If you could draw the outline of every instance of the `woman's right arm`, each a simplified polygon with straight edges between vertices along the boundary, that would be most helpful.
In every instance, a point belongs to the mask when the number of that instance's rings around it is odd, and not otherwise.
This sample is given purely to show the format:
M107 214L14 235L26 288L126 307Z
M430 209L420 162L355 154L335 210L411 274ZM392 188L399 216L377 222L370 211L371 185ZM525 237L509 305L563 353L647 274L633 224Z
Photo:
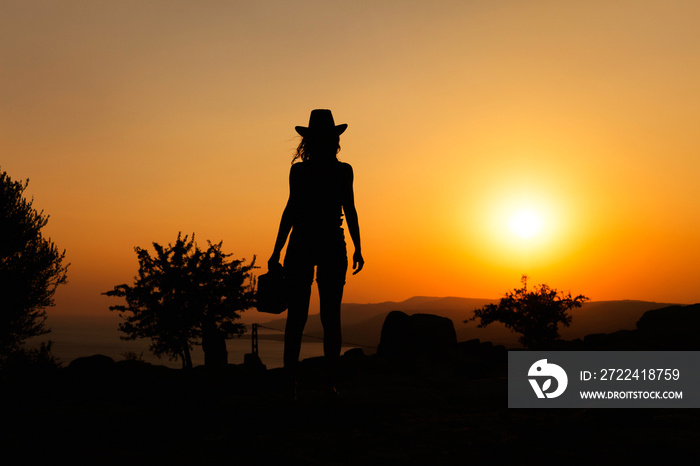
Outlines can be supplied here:
M272 255L268 261L268 269L269 269L280 264L280 258L281 252L286 242L293 225L294 195L293 180L295 171L293 164L289 178L290 192L288 200L282 215L275 244Z

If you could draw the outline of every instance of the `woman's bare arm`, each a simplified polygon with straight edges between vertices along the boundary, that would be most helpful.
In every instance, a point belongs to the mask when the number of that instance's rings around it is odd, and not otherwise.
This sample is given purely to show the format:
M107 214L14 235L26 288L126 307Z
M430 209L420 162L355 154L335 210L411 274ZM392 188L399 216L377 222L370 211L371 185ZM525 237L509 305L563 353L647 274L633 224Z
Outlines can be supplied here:
M353 275L359 273L362 269L364 265L364 261L362 253L359 223L354 201L354 192L353 188L354 174L350 165L346 165L347 169L345 184L346 187L343 198L343 208L345 215L349 233L353 242L355 250L353 256Z
M293 225L293 212L294 206L293 199L293 184L294 168L291 169L289 178L290 192L288 200L282 215L275 244L272 255L268 261L268 269L279 264L280 262L280 254L286 242Z

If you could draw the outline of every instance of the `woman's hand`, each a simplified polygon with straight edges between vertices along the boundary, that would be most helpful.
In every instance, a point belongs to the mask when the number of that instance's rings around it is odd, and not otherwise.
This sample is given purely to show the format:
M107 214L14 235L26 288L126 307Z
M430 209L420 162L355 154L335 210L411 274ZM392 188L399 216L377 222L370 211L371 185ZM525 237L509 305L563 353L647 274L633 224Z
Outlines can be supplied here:
M361 271L364 265L364 260L360 251L356 251L353 255L353 269L355 270L352 275L355 275Z

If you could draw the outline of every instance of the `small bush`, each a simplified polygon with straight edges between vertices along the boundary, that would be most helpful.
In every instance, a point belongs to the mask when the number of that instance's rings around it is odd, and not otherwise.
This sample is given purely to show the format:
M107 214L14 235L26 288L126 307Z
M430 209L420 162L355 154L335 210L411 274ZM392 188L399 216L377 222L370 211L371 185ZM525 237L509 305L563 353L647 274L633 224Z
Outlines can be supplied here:
M0 366L4 369L20 369L24 368L39 369L57 369L61 367L62 363L52 352L53 341L42 342L38 348L18 348L7 356L0 362Z
M126 351L128 352L123 352L121 355L123 361L131 361L135 362L144 363L145 361L143 358L143 352L139 353L141 354L136 354L135 352L131 351Z

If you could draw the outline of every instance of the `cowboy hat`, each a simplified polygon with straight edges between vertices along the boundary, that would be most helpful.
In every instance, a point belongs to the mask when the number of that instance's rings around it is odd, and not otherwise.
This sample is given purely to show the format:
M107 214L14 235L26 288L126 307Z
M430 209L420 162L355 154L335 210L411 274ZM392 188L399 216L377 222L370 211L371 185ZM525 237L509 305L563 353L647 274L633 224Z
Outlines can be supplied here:
M295 129L297 133L304 137L310 134L317 134L325 132L334 132L338 135L342 134L348 126L345 124L335 125L331 111L327 109L316 109L311 111L308 127L296 126Z

